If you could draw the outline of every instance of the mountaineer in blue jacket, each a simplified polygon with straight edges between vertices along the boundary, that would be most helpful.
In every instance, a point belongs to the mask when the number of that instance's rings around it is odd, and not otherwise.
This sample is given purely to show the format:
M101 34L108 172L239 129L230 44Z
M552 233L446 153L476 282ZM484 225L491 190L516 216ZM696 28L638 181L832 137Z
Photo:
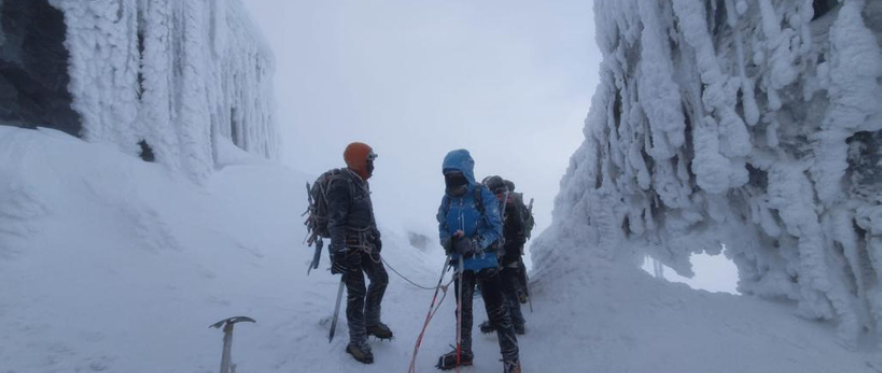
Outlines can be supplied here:
M437 216L441 244L459 272L455 276L456 295L460 302L460 347L440 357L437 367L443 370L451 369L461 365L472 365L473 358L471 333L473 324L472 301L476 282L481 282L481 294L485 303L489 320L498 327L497 334L504 365L504 373L521 373L517 340L512 323L503 299L501 282L499 274L499 257L502 253L502 217L496 197L487 187L475 182L474 171L474 161L467 150L461 149L449 152L444 159L442 169L445 179L446 189ZM463 265L459 267L461 257Z

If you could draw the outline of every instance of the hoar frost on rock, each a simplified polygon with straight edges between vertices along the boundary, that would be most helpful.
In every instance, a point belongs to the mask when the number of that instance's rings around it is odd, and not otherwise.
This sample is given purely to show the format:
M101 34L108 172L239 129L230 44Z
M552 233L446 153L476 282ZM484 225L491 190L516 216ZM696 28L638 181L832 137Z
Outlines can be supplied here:
M131 155L143 150L138 144L143 141L150 149L158 162L173 170L183 172L199 182L212 173L218 141L231 141L244 150L271 158L278 156L279 143L272 104L272 78L274 63L271 51L239 0L49 0L52 5L63 11L67 30L66 46L70 53L70 91L74 99L72 106L82 117L82 137L89 141L112 143Z
M836 323L840 342L853 347L862 336L881 337L881 110L880 5L876 1L694 0L600 0L595 3L597 41L603 53L600 82L585 124L586 140L572 158L555 205L553 232L565 239L586 239L574 231L591 231L599 257L630 256L630 260L649 255L685 275L691 275L689 260L691 253L718 252L722 243L740 271L739 290L744 294L795 301L799 315ZM535 263L555 263L555 247L546 247L542 236L533 246ZM647 252L618 253L616 247L625 240L646 242Z

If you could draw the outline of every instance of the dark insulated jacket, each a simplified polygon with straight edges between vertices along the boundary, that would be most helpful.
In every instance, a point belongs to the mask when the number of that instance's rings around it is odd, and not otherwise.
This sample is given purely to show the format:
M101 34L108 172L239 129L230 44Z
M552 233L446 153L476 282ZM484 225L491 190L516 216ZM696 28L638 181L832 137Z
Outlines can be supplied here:
M522 253L522 249L525 242L524 228L524 224L521 217L521 212L513 194L510 194L505 207L505 219L503 227L504 239L504 253L502 266L506 266L519 260Z
M330 251L333 253L353 245L374 245L380 238L380 234L377 230L370 193L369 184L354 172L345 168L341 173L336 176L330 183L326 198L328 203L329 215L328 229L331 237Z

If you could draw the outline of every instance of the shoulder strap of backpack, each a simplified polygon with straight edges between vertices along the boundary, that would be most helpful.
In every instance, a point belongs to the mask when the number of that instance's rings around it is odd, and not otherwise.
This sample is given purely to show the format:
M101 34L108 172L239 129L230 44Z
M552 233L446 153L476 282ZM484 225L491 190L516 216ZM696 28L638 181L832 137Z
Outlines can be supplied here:
M483 204L482 197L482 190L483 185L477 183L474 189L474 204L476 208L480 213L480 219L486 219L485 209ZM444 206L445 216L449 213L452 201L451 197L446 194L443 198L443 202Z

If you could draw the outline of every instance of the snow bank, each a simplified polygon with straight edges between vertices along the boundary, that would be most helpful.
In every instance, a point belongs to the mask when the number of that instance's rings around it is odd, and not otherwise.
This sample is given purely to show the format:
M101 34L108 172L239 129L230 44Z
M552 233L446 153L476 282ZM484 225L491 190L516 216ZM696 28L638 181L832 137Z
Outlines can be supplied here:
M303 195L291 195L289 186L300 186L306 178L279 167L251 162L251 168L227 167L208 181L208 187L196 186L190 179L134 157L122 154L111 144L91 144L55 130L27 130L0 125L0 243L0 314L5 322L0 327L0 359L5 372L61 372L86 371L141 372L153 371L186 372L216 370L221 339L218 330L205 328L209 323L241 313L249 314L262 322L270 321L257 298L274 297L284 300L294 281L280 275L305 268L297 249L304 233L297 217L304 207Z
M327 253L322 256L320 268L306 276L313 251L303 243L306 236L302 215L307 203L304 183L315 179L224 145L225 166L200 185L179 174L120 152L113 145L89 143L56 130L30 130L0 125L0 285L0 364L3 372L216 372L220 361L223 333L207 326L226 317L248 315L258 323L236 325L232 359L240 372L405 372L433 292L407 284L395 271L424 286L435 286L444 260L443 249L422 250L408 246L407 239L383 228L383 254L390 272L390 285L383 304L383 320L396 331L393 343L371 341L378 362L368 367L354 361L343 351L348 341L346 321L340 321L333 343L326 340L340 276L330 275ZM455 336L452 295L428 332L419 359L420 372L432 370L438 353L447 352ZM477 367L499 368L499 360L486 352ZM496 348L496 342L479 342L477 347L484 351Z
M214 168L216 157L213 139L225 137L246 151L271 158L277 157L279 144L272 103L272 77L274 66L272 53L239 0L99 0L93 1L51 0L52 4L64 12L67 29L66 46L70 53L70 91L73 97L73 108L83 116L83 137L89 141L114 144L127 154L138 154L141 149L137 144L143 140L150 146L157 162L199 180L205 180Z
M597 40L604 54L600 83L585 123L586 141L573 156L556 201L552 230L532 244L538 274L577 271L570 263L601 261L639 263L648 254L687 277L692 273L688 257L694 253L719 251L723 242L740 272L739 291L764 298L795 300L798 313L810 319L828 320L837 325L839 341L854 348L864 336L880 341L881 319L880 196L881 74L879 5L872 1L846 1L814 15L813 1L710 1L675 0L658 3L636 0L595 2ZM564 243L590 242L592 250L566 256L557 249Z

